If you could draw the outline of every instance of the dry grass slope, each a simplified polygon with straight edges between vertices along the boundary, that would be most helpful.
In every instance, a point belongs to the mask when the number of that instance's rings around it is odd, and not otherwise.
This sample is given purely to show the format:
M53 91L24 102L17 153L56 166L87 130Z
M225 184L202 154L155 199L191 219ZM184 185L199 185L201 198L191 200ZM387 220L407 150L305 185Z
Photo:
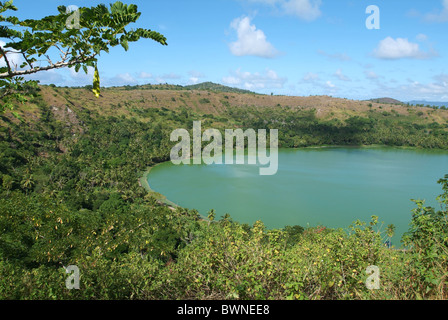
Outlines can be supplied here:
M67 121L72 125L76 126L77 120L71 111L89 110L102 115L133 117L139 118L134 111L150 108L166 108L171 109L188 108L198 113L220 115L230 107L274 107L278 106L294 108L316 109L317 118L344 120L353 116L366 116L370 112L392 113L405 116L411 116L416 123L433 123L446 124L448 120L448 111L422 107L411 107L401 104L379 103L375 101L363 101L338 98L327 96L312 96L304 97L292 96L264 95L252 93L224 92L218 92L210 90L190 90L177 86L172 86L157 88L153 86L102 88L101 98L96 98L88 88L72 88L45 86L41 86L41 95L46 104L50 106L57 119ZM32 120L38 117L38 108L32 104L17 106L17 110L25 120Z

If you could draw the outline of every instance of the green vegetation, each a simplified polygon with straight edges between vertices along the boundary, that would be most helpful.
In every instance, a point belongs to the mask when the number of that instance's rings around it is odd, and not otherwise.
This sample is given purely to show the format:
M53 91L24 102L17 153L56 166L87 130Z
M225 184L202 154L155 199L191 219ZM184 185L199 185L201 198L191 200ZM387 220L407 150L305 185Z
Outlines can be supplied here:
M196 211L169 207L139 185L139 178L147 167L167 160L173 143L168 140L172 128L191 128L192 121L202 119L207 125L222 129L229 127L280 128L280 145L289 147L323 144L383 144L447 148L445 127L436 124L412 125L413 117L384 117L376 112L367 118L353 116L344 121L317 119L313 109L231 107L217 117L198 113L184 107L172 110L165 108L131 109L130 115L104 116L96 110L73 108L78 120L71 124L55 118L56 114L39 94L26 105L37 106L39 118L35 121L19 122L13 117L1 116L0 145L1 198L0 203L0 297L4 299L388 299L447 298L447 220L448 184L446 178L441 180L443 195L439 197L443 210L437 211L418 202L406 240L407 250L388 249L383 242L391 232L380 232L375 216L370 223L356 222L344 230L332 230L324 227L304 228L292 225L281 230L266 230L261 221L251 226L232 221L229 216L217 218L211 211L208 219L200 217ZM78 265L81 272L81 290L69 290L65 288L66 275L63 266ZM381 290L366 289L366 268L376 264L381 270ZM126 106L116 109L117 115Z
M194 90L199 91L207 91L217 93L223 92L226 93L243 93L255 95L257 94L253 92L248 90L239 89L210 82L198 83L200 84L190 85L184 86L165 83L166 84L156 84L136 85L132 86L128 85L118 88L124 88L124 90L178 90L178 91L182 90L186 90L190 91Z
M253 108L229 108L228 114L236 125L241 127L257 129L267 128L279 130L279 147L305 147L317 145L371 145L406 146L444 149L448 149L448 125L436 123L419 123L416 116L389 116L394 113L388 113L370 112L365 116L354 115L342 120L336 118L330 119L321 119L317 118L315 109L296 109L285 107Z
M385 115L372 102L365 112L340 105L323 116L306 99L307 107L287 107L283 97L252 95L209 84L205 87L175 88L163 85L157 89L176 91L175 99L168 95L166 105L150 87L111 88L103 91L104 96L93 103L86 98L86 90L95 89L98 85L66 90L54 86L29 88L27 102L18 78L17 87L10 87L12 93L4 102L0 116L0 299L447 299L448 176L440 180L442 195L438 197L440 210L424 206L423 201L416 201L411 228L404 238L407 250L389 249L383 243L393 232L393 225L381 232L375 215L369 223L357 221L345 229L334 230L323 227L287 226L280 230L267 230L260 221L251 226L233 221L229 215L217 218L212 209L206 219L196 211L169 207L153 193L148 193L140 184L139 178L148 167L168 160L173 143L168 140L174 128L192 128L192 121L203 120L203 128L279 128L279 144L283 147L299 147L317 145L343 145L378 144L448 149L446 111L421 110L421 117L412 109L406 113L401 109L384 108ZM48 49L40 41L63 40L62 44L73 45L70 39L83 39L87 29L102 38L97 47L82 48L66 61L77 68L96 65L95 55L111 46L121 44L126 50L127 42L149 37L164 44L162 35L143 30L126 33L125 37L103 30L104 25L115 30L106 7L100 6L95 9L82 11L82 15L91 15L103 22L74 31L71 38L61 34L62 30L50 28L49 20L21 22L12 18L0 21L47 32L37 35L30 33L8 35L25 40L9 46L19 51L30 45L38 50L28 54L44 54ZM122 13L123 27L139 17L136 7L117 4L111 7L111 15ZM80 290L68 290L65 286L67 265L77 265L81 271ZM379 290L368 290L366 268L371 265L377 265L381 271ZM261 103L267 97L271 106L235 105L233 98L237 94ZM16 77L7 66L5 82L1 83L6 91ZM188 92L195 89L208 90L207 98ZM60 14L54 18L61 21L67 18L64 8L60 8ZM9 111L10 105L17 105L15 117ZM226 101L219 109L212 104L216 101ZM86 54L87 60L76 60L77 54ZM339 100L324 98L325 102L339 104ZM2 8L14 9L8 1ZM200 100L198 109L191 108ZM12 32L7 27L1 32ZM231 92L230 97L221 92Z
M33 85L33 81L25 81L23 76L43 71L65 67L74 67L77 73L81 68L87 73L89 67L94 67L93 93L98 97L100 93L100 85L97 64L97 56L102 52L109 52L111 47L122 46L127 52L130 42L135 42L143 38L151 39L163 45L167 44L164 36L152 30L140 28L134 29L127 29L128 25L136 22L141 14L135 4L128 5L118 1L112 4L109 9L103 4L90 8L83 7L78 9L78 19L73 18L65 6L58 6L59 14L42 18L37 20L29 19L21 21L16 17L11 15L3 16L3 13L10 11L18 11L11 0L4 3L0 2L0 37L10 40L0 50L0 55L5 61L6 66L0 68L0 80L1 96L0 113L7 109L14 109L13 98L24 103L26 93L29 86ZM22 55L25 61L19 68L10 64L8 56L11 52Z
M201 90L215 92L240 93L256 94L254 92L247 90L239 89L226 86L223 85L210 82L205 82L200 84L185 86L184 89L191 90Z

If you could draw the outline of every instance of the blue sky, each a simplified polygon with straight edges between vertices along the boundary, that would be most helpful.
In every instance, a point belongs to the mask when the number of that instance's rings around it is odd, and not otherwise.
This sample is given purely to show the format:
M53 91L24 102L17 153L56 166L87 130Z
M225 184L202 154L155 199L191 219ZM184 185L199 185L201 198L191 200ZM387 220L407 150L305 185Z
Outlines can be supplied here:
M388 96L405 101L414 100L448 101L448 0L368 0L182 0L146 1L135 0L122 2L137 4L142 14L137 26L159 31L167 37L168 46L163 46L151 40L143 40L132 45L126 54L122 48L115 48L108 54L102 54L99 60L102 86L155 83L168 83L184 85L210 81L263 93L306 96L311 95L328 95L353 99L365 99ZM38 18L55 13L58 5L92 6L106 1L71 0L67 1L46 0L42 1L15 0L15 4L19 9L17 15L22 18ZM91 83L92 75L76 74L71 70L60 70L34 76L45 84L54 83L58 85L83 85ZM380 29L367 29L366 24L366 8L370 5L376 5L380 11Z

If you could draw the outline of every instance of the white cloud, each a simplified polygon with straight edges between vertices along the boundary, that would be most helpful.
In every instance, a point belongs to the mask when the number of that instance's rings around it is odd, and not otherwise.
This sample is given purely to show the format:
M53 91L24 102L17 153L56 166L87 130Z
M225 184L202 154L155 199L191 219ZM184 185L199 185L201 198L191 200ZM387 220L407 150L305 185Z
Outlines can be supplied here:
M280 1L278 0L246 0L249 2L256 3L260 3L270 5L274 5L278 3Z
M171 72L170 73L161 75L157 78L168 79L180 79L181 77L181 75Z
M200 79L196 77L190 77L189 80L189 84L195 84L199 83Z
M322 15L320 9L322 2L321 0L245 0L251 3L258 3L271 6L275 8L280 12L286 15L290 15L295 16L302 20L307 21L312 21L316 19Z
M35 80L40 82L40 84L47 84L64 85L66 84L66 80L64 76L61 74L66 74L66 71L52 69L54 70L48 70L44 72L40 72L28 75L27 74L24 78L27 80Z
M205 76L202 72L194 70L192 70L188 72L189 76L188 84L196 84L200 82Z
M249 72L242 72L239 68L229 76L222 78L223 83L228 85L237 86L249 90L261 90L277 88L282 88L287 81L287 79L279 76L274 70L267 69L262 73L257 72L253 73Z
M374 80L379 78L379 77L374 71L370 71L366 70L364 73L367 79Z
M154 77L156 83L166 83L170 80L177 80L182 78L181 76L175 73L171 72L171 73L159 75Z
M307 73L301 81L298 82L301 84L302 91L310 94L333 95L341 91L341 88L330 80L323 79L316 74L309 72L311 73Z
M350 61L351 59L351 57L344 53L340 53L330 54L322 50L318 50L318 53L324 56L325 56L331 60L340 61Z
M119 74L116 76L116 80L117 79L124 82L126 84L136 84L137 82L137 80L129 73L125 73L123 74Z
M149 79L153 78L153 75L150 73L148 73L143 71L138 74L138 78L143 79Z
M428 13L424 16L424 20L428 21L429 22L448 22L448 0L443 0L442 3L442 4L443 7L441 11L433 13Z
M26 74L25 79L30 80L35 80L40 82L40 84L48 85L49 84L54 84L58 86L70 86L81 87L87 85L91 85L93 80L94 68L88 66L88 74L85 73L82 68L76 73L74 67L72 68L52 69L27 75ZM101 79L103 83L103 80L108 81L104 79Z
M70 76L73 79L78 80L83 79L81 80L87 79L92 80L94 73L94 68L92 67L87 67L87 75L82 68L77 72L76 73L74 66L73 68L69 68Z
M251 20L249 17L243 17L235 19L231 22L231 26L237 33L237 41L230 43L229 47L232 54L236 56L257 56L267 58L271 58L276 56L278 52L271 43L268 42L265 35L263 31L256 28L256 26L250 24Z
M417 40L421 42L423 42L427 40L428 39L427 35L423 34L418 34L416 37Z
M118 74L111 78L107 78L103 81L105 86L114 86L133 85L137 85L138 83L137 79L129 73L121 73L123 74Z
M38 80L42 84L54 84L58 86L70 86L81 87L87 85L91 85L93 80L94 68L88 66L88 73L86 74L82 68L76 73L74 68L53 69L24 76L28 80ZM103 81L108 81L105 79L100 79Z
M229 76L227 77L223 77L222 79L223 83L227 84L228 85L237 85L241 84L242 80L239 78L233 76Z
M448 82L448 74L446 74L442 73L442 74L437 75L433 77L435 80L445 85L446 86Z
M182 78L182 76L178 74L172 72L170 73L158 75L154 75L154 74L143 71L137 74L136 73L136 78L144 80L152 80L156 83L165 83L169 81L170 80L177 80ZM125 79L126 78L131 81L132 81L133 78L136 82L137 80L129 74L121 74L123 75L119 75L118 74L119 78Z
M311 82L315 81L319 79L319 75L315 73L309 72L304 75L303 80L307 82Z
M422 83L411 79L407 79L407 83L394 86L388 86L382 81L377 82L378 86L375 92L378 95L395 97L400 100L404 101L417 100L440 101L448 101L448 74L442 74L444 73L433 76L433 81L426 83Z
M345 75L343 74L341 69L338 69L334 74L335 77L342 81L351 81L351 79Z
M340 90L341 89L337 86L331 81L326 81L325 83L320 85L320 87L324 90L323 93L329 95L333 95L339 92Z
M326 84L327 87L331 89L332 89L336 88L336 84L335 86L331 81L327 81Z
M205 77L204 73L200 72L201 71L192 70L187 73L192 77L200 78L204 78Z
M419 44L415 43L409 42L409 40L404 38L400 38L394 39L390 37L387 37L379 43L378 47L374 50L374 54L377 58L382 59L388 59L390 60L406 58L415 59L423 59L431 57L437 54L434 52L427 53L420 50Z
M298 17L303 20L308 21L312 21L318 18L321 14L320 7L322 3L321 0L290 0L283 3L282 5L286 14L293 15Z

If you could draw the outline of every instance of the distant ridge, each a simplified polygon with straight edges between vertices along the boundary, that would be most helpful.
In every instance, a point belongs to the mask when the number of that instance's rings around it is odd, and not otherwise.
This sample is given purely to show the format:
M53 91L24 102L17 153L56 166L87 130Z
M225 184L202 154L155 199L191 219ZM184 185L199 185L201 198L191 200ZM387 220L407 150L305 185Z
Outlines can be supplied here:
M434 102L423 100L419 101L415 100L407 102L412 105L417 105L430 106L441 107L443 106L448 107L448 102Z
M431 107L444 107L442 106L448 107L448 102L437 102L422 100L415 100L407 102L403 102L392 98L384 97L382 98L376 98L368 100L366 101L376 102L374 103L393 104L406 104L418 106Z
M217 93L223 92L232 93L254 94L261 95L251 91L223 85L211 82L204 82L197 84L184 86L165 83L166 84L156 84L132 85L119 86L105 87L108 88L115 88L123 90L148 90L146 89L155 90L198 90L209 91Z
M394 104L402 104L404 103L400 101L392 98L386 97L382 97L384 98L378 98L367 100L369 101L377 103Z
M251 91L232 87L227 86L210 82L204 82L198 84L185 86L183 87L184 89L193 90L207 90L217 92L242 93L246 93L255 94L257 93Z

